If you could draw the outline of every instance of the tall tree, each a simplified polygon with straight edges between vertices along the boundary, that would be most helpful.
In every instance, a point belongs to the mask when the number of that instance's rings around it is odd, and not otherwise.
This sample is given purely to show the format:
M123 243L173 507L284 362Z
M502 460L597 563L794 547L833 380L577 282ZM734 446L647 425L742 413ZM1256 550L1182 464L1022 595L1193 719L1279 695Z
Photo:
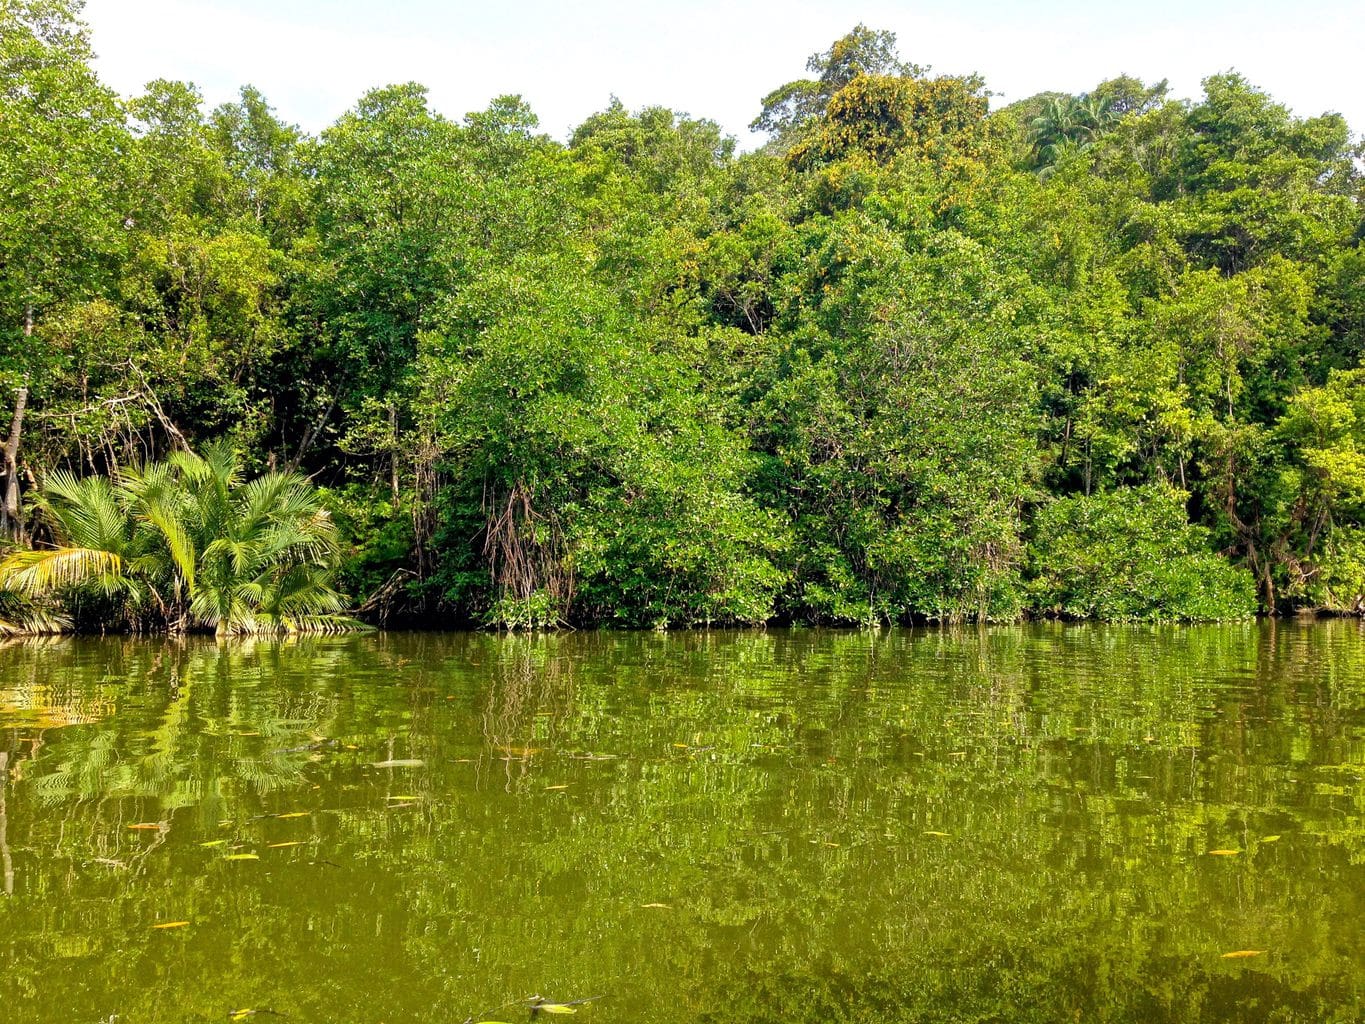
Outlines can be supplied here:
M860 75L915 76L924 74L928 69L900 60L897 54L895 33L884 30L873 30L860 23L844 36L834 42L828 50L811 55L805 67L817 77L792 81L774 90L764 97L762 110L751 124L751 129L770 133L775 146L784 150L807 124L824 112L832 97Z
M118 98L99 83L90 67L91 51L78 0L12 0L0 7L0 193L5 199L0 205L0 387L12 412L4 446L3 491L0 501L0 534L23 534L20 512L21 450L26 413L50 361L41 339L42 318L56 306L96 293L108 281L123 246L127 209L122 180L130 144Z

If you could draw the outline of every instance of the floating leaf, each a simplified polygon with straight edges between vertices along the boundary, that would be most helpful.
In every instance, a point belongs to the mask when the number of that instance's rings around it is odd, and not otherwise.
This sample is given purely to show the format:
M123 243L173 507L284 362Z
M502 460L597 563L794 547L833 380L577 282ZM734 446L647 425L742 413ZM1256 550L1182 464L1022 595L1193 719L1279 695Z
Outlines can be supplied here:
M393 801L415 801L420 799L420 797L415 795L389 795L386 799Z
M940 831L926 830L923 834L930 836L946 838L952 834Z
M545 787L545 791L559 791L566 790L570 786L567 784L562 784L558 785L553 785Z
M1236 849L1216 849L1208 851L1208 855L1213 856L1234 856L1238 855L1243 851Z
M150 927L154 930L174 929L188 926L191 922L182 920L155 924Z
M424 761L420 759L391 759L378 762L372 763L371 767L380 768L419 767L424 766Z
M576 1008L565 1004L547 1003L536 1004L534 1009L540 1011L553 1014L573 1014L577 1012Z
M259 855L255 853L241 853L237 854L230 854L223 859L230 861L259 860Z
M301 811L291 812L274 815L278 819L290 819L308 817L311 812Z
M159 823L137 823L128 825L127 828L131 830L155 830L160 831L167 827Z
M1220 958L1225 959L1238 959L1254 957L1264 954L1267 950L1244 949L1246 950L1238 950L1222 954Z
M273 849L278 848L282 848L305 845L305 841L286 841L284 842L280 842L268 844L267 848Z
M642 905L642 908L648 909L652 908L667 909L671 909L669 905L657 902L647 903Z
M227 841L226 839L219 839L215 840L202 842L198 845L202 847L211 848L226 845Z
M1260 839L1260 843L1271 843L1279 841L1282 837L1277 834L1275 835L1265 836Z

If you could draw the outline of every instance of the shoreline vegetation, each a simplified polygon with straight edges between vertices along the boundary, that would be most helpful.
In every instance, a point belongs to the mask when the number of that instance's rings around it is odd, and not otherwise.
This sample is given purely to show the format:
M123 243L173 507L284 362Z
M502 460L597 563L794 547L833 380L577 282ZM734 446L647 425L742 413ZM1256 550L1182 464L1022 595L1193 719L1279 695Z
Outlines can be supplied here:
M1208 621L1296 613L1365 614L1365 151L1339 114L1299 118L1233 71L1210 76L1197 100L1123 74L1081 95L1046 93L991 111L984 78L943 76L901 59L894 35L859 25L755 105L766 144L743 155L715 123L657 107L630 112L614 101L558 143L516 95L458 119L434 111L417 83L377 87L316 137L291 126L254 87L210 111L192 84L157 79L127 100L100 83L76 0L15 0L0 16L0 633L76 631L291 633L383 626L533 628L1073 620Z

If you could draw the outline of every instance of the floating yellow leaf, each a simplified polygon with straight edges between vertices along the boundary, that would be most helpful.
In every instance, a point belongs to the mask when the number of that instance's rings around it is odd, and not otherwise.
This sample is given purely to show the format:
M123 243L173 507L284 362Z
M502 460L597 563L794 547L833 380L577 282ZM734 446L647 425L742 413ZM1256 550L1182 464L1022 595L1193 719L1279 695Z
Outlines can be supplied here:
M254 853L240 853L227 856L223 859L231 861L259 860L259 855Z
M389 795L386 799L393 801L414 801L420 799L417 795Z
M540 1011L553 1014L573 1014L577 1012L575 1008L564 1004L546 1003L536 1004L534 1009Z
M923 834L930 836L941 837L950 837L950 834L945 832L939 831L926 830Z
M1277 834L1275 835L1265 836L1260 839L1260 843L1272 843L1280 840L1282 836Z
M131 830L162 830L165 826L158 823L137 823L126 826Z
M420 759L391 759L373 763L372 767L378 768L421 767L424 765L424 761Z
M657 902L642 904L642 908L649 909L653 908L664 909L672 909L666 904Z
M1236 849L1216 849L1208 851L1208 855L1213 856L1234 856L1238 855L1243 851Z
M1238 959L1254 957L1264 954L1266 950L1245 949L1230 952L1222 954L1220 958L1225 959Z
M216 840L208 841L198 844L202 847L211 848L226 845L227 841L226 839L220 839Z
M279 814L275 816L278 819L289 819L307 817L309 816L310 812L298 811Z
M283 848L296 846L305 844L305 841L288 841L284 842L281 842L269 844L267 848Z
M570 786L567 784L562 784L558 785L553 785L545 787L545 791L555 791L566 790Z
M154 930L174 929L189 926L190 921L173 921L171 922L160 923L150 926Z

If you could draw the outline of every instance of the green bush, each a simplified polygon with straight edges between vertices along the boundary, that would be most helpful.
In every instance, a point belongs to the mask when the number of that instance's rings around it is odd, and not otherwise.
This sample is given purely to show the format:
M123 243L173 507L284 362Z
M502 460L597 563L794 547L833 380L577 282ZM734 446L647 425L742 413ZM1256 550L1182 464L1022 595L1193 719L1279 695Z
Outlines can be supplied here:
M1207 531L1187 522L1184 493L1159 484L1059 499L1044 507L1036 516L1029 556L1033 606L1040 614L1082 619L1210 621L1250 617L1257 609L1254 581L1249 573L1207 549Z

